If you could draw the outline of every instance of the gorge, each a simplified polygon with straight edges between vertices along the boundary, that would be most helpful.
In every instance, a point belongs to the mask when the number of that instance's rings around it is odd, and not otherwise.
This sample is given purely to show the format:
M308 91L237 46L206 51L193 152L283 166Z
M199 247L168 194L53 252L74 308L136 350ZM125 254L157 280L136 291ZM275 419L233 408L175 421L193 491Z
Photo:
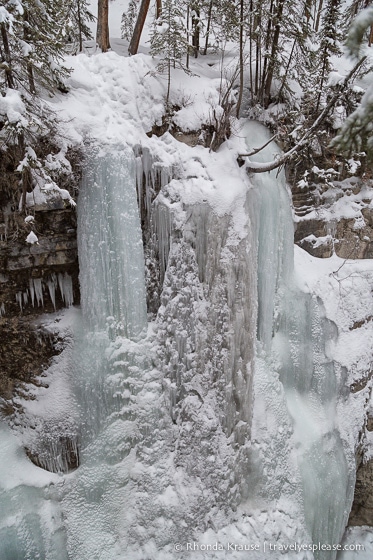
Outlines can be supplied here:
M217 558L248 558L244 546L254 545L250 559L276 558L280 549L283 558L334 560L347 524L354 496L357 449L369 459L369 418L371 379L373 269L369 260L346 259L333 254L322 261L295 245L291 195L283 170L253 176L237 164L237 154L264 144L271 134L258 122L241 119L234 135L215 154L200 144L192 147L178 141L168 132L159 137L146 134L160 117L162 89L153 77L148 56L126 59L109 52L95 57L76 56L70 83L74 88L68 100L61 95L57 105L66 116L66 132L85 148L77 211L77 229L81 309L70 305L78 300L77 273L73 252L48 264L58 268L37 278L34 271L45 265L33 261L29 279L12 303L19 312L45 302L52 315L37 320L62 343L48 370L13 400L13 408L2 422L1 472L0 557L5 560L49 560ZM252 160L267 161L281 152L273 141ZM44 241L42 230L38 246L27 247L28 254L37 254ZM54 314L56 299L69 310ZM74 241L65 248L57 238L58 250L75 250ZM289 548L296 543L304 549Z

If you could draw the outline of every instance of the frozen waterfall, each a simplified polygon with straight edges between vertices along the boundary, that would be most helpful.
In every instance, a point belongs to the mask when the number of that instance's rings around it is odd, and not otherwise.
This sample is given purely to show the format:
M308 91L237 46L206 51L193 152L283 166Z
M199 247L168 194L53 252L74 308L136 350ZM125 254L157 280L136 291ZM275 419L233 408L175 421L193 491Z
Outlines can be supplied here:
M341 541L353 498L354 484L354 459L343 443L337 425L337 400L343 389L344 378L341 367L334 363L328 354L328 347L337 339L337 330L334 324L326 319L322 303L310 294L303 293L296 285L293 267L293 221L283 172L274 171L253 177L255 188L251 207L258 238L258 352L255 375L258 401L264 398L267 411L258 421L268 420L268 435L260 426L259 431L265 440L270 433L271 420L275 417L277 425L272 436L274 441L264 448L264 463L268 466L263 491L272 499L284 492L297 494L303 506L306 528L313 543L337 545ZM268 136L260 125L250 122L250 139L255 135L256 145L264 144ZM272 144L256 156L256 161L267 161L275 157L277 151ZM321 560L335 558L336 551L315 550L314 557ZM278 447L277 451L271 456L271 447ZM289 456L281 458L284 448ZM286 476L289 468L293 471L291 477ZM283 473L278 476L279 466Z
M226 558L226 552L175 552L173 544L196 541L211 543L243 538L247 541L276 538L281 542L340 543L352 498L354 468L336 424L336 403L344 381L342 370L329 357L329 347L337 335L335 326L325 318L322 302L297 288L293 262L293 223L284 175L273 172L249 178L243 175L243 225L238 235L231 214L218 215L208 201L184 203L178 191L178 183L159 167L161 192L152 204L150 152L147 148L145 162L126 145L89 147L79 200L79 246L82 318L75 328L75 347L72 353L72 392L76 403L80 464L74 472L49 474L30 463L8 428L3 428L3 439L11 465L21 464L14 476L6 470L0 478L0 494L6 509L0 512L0 560L201 560ZM148 255L157 255L160 300L155 322L149 326L147 320L144 255L138 200L153 248ZM249 122L242 131L257 146L265 142L268 134L261 125ZM293 560L334 560L335 552L318 552L283 556ZM255 157L267 161L277 149L272 144ZM249 556L256 560L268 560L263 548ZM231 559L247 558L247 553L231 553Z
M79 232L78 236L80 267L80 278L83 314L92 330L104 329L108 326L129 339L137 339L146 329L147 319L144 280L144 262L139 214L137 204L135 178L135 160L132 152L128 146L104 148L111 151L90 154L84 174L79 198L78 221Z

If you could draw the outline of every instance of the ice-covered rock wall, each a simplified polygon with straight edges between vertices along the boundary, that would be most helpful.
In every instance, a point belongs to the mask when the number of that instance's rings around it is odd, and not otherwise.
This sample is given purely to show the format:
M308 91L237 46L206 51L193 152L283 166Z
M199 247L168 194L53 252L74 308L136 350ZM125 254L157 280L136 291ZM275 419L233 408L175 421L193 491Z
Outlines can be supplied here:
M70 354L69 390L74 407L73 418L53 417L53 411L45 415L42 428L57 436L59 429L75 428L79 444L79 467L62 478L44 474L34 489L28 480L3 478L3 499L27 503L18 516L0 515L4 560L12 560L16 551L20 559L72 560L117 559L212 558L209 551L188 552L184 543L259 542L252 559L265 560L264 541L282 543L340 543L352 498L354 466L353 443L347 441L338 421L338 401L346 386L346 370L334 362L332 350L338 335L320 300L298 287L293 267L293 227L285 176L274 173L248 178L243 170L235 170L235 184L220 185L219 159L228 155L210 156L204 149L182 169L153 162L150 149L117 144L89 150L79 201L79 246L83 317L75 324L75 347ZM258 145L265 142L268 134L261 126L251 122L241 132ZM58 439L46 449L53 455L48 462L61 470L61 450L67 444ZM307 551L287 558L333 560L336 552ZM48 527L45 508L52 508L55 521ZM213 554L214 560L225 558L226 548ZM273 157L271 146L257 158ZM18 449L10 437L9 444L14 456ZM148 325L146 301L153 321ZM30 512L30 499L35 500L35 512ZM182 551L174 550L174 543L181 543ZM239 551L230 557L245 558Z
M239 241L233 239L230 216L218 217L209 205L205 204L184 207L182 213L174 211L179 221L169 219L171 241L157 322L158 366L165 374L165 387L169 396L171 417L178 428L178 441L175 462L182 467L187 475L202 481L206 496L205 504L200 504L197 516L202 517L215 506L236 507L245 488L248 475L247 458L251 428L253 392L252 385L256 315L256 287L255 256L248 236ZM172 216L172 199L166 204L162 198L157 201L157 220L167 212Z

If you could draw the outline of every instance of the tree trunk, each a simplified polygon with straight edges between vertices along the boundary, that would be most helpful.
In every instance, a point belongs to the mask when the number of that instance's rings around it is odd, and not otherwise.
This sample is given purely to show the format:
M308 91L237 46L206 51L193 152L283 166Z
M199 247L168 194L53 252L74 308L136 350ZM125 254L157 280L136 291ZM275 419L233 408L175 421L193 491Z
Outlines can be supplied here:
M140 6L138 15L132 37L129 46L128 51L130 55L134 55L137 53L139 45L141 35L144 25L149 8L150 0L142 0Z
M323 61L321 75L320 82L318 86L318 96L317 98L315 111L317 114L321 102L321 98L323 90L324 83L326 76L328 64L328 56L327 52L324 51Z
M194 57L198 58L200 42L200 12L199 7L195 6L192 6L192 42Z
M77 10L78 22L79 42L79 52L82 52L83 50L82 28L81 14L80 5L80 0L77 0Z
M276 15L276 19L272 44L271 55L268 67L268 70L264 90L264 107L267 108L269 104L270 100L270 94L271 88L275 67L276 59L278 51L278 46L280 34L280 25L282 21L282 17L284 4L284 0L279 0L278 7Z
M190 13L189 3L187 6L186 25L187 44L186 61L186 68L189 69L190 52L189 51L189 22L190 18L189 11Z
M169 101L170 93L171 75L171 62L172 61L168 60L167 75L167 85L166 104L166 109L167 115L169 112Z
M203 51L203 55L207 55L208 43L210 30L212 13L213 1L214 0L210 0L209 8L208 11L207 26L206 31L205 46Z
M281 95L284 89L291 63L295 50L296 43L296 39L294 39L291 51L289 57L287 65L282 80L280 88L278 92L277 97L278 101L281 102Z
M264 52L265 52L263 65L263 69L261 83L261 96L263 96L265 87L265 82L267 75L267 69L269 62L269 56L270 58L269 52L271 43L272 35L272 23L274 7L274 0L271 0L270 8L269 13L267 24L267 28L264 47Z
M162 0L156 0L156 19L157 19L161 16L162 10Z
M255 57L256 55L255 84L255 95L257 99L259 92L259 87L261 76L261 28L262 24L261 19L261 7L259 3L260 11L255 14L254 19L254 25L256 45L256 52Z
M239 32L239 93L236 108L236 117L239 118L240 110L242 102L244 82L244 71L243 48L243 37L244 15L244 0L240 0L240 19L239 23L240 27Z
M5 24L1 22L0 26L1 30L1 35L3 43L4 49L4 53L3 57L6 64L5 69L5 73L7 84L9 88L14 89L15 87L12 70L11 65L11 55L9 45L7 32Z
M97 28L96 41L98 45L102 52L107 52L110 48L109 36L108 15L109 10L108 5L108 0L98 0L98 17Z
M319 28L322 11L323 5L323 0L319 0L319 3L317 11L315 23L314 30L316 32L318 32Z
M305 2L304 11L307 24L307 26L310 25L311 16L313 0L306 0Z
M32 64L29 62L27 62L27 70L30 93L35 95L36 91L35 83ZM29 24L29 17L28 10L24 9L23 17L24 23L24 37L26 42L29 42L31 38L31 34Z

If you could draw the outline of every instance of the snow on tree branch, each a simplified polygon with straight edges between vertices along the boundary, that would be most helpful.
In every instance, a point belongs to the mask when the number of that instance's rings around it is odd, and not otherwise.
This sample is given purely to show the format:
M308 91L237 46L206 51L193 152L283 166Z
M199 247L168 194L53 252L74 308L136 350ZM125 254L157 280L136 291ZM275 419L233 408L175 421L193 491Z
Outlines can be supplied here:
M365 32L369 26L373 25L373 5L360 12L354 20L349 31L347 38L346 44L348 51L350 55L355 58L359 58Z
M337 86L335 94L331 98L323 110L311 126L306 131L294 147L284 154L271 162L261 163L250 162L248 166L248 171L255 173L259 173L271 171L285 164L308 143L312 136L328 115L331 109L335 104L339 98L341 93L347 86L364 62L367 57L363 57L353 68L343 81ZM238 154L242 157L248 156L248 154ZM257 149L254 153L258 153L261 149ZM260 148L263 149L267 144ZM254 155L252 152L250 155Z

